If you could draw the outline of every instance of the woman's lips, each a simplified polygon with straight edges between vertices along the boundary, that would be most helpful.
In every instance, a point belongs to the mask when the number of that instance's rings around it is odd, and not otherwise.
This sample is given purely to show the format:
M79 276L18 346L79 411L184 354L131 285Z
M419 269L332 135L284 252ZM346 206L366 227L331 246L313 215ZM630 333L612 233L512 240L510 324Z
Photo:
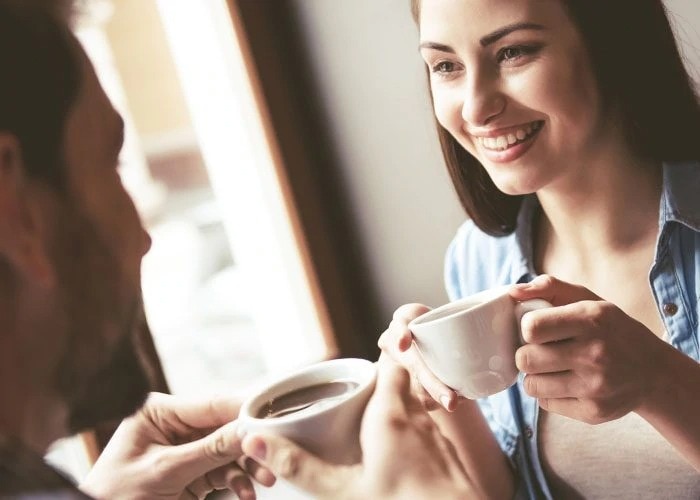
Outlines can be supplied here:
M485 156L491 161L499 163L503 163L513 161L525 154L534 143L544 125L544 121L537 121L519 128L515 129L511 132L497 137L476 137L478 143Z

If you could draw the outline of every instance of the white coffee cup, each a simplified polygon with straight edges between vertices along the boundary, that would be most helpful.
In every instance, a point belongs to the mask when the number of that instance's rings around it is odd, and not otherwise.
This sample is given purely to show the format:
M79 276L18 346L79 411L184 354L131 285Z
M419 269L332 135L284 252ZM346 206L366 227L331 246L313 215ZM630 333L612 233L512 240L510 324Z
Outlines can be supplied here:
M239 434L258 433L281 435L329 462L337 464L354 464L361 462L361 451L359 439L360 426L364 410L373 391L376 379L376 368L373 362L362 359L344 358L317 363L291 373L267 385L245 401L239 413ZM297 405L303 409L279 416L264 418L266 412L272 412L277 401L289 401L302 390L335 382L339 384L348 383L356 386L339 395L324 399L310 406Z
M522 343L520 332L520 320L526 312L552 306L541 298L518 303L508 295L509 285L484 291L433 309L410 322L409 327L413 334L415 343L429 369L434 373L439 380L465 397L475 399L498 393L517 381L518 370L515 364L515 352Z

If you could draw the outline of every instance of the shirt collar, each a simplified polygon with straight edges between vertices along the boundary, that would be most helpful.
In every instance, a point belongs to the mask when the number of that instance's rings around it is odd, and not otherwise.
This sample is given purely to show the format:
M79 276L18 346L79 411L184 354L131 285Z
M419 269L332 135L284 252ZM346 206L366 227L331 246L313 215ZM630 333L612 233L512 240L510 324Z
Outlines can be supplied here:
M535 218L540 206L536 196L533 194L526 196L523 200L518 216L515 233L515 237L517 252L516 258L513 263L511 275L511 283L520 283L529 281L535 277L533 247L533 228Z
M663 178L662 193L660 205L659 228L662 229L670 221L678 222L687 226L695 231L700 232L700 203L697 198L700 191L700 163L696 161L686 162L664 162L663 167ZM511 271L511 282L516 283L529 281L537 275L534 268L533 241L533 230L534 222L540 207L537 197L533 194L524 197L518 216L515 237L517 252Z
M661 230L667 223L672 221L680 223L700 233L700 204L697 199L700 192L700 164L696 161L688 161L686 162L666 162L663 166L663 187L660 210L659 226Z

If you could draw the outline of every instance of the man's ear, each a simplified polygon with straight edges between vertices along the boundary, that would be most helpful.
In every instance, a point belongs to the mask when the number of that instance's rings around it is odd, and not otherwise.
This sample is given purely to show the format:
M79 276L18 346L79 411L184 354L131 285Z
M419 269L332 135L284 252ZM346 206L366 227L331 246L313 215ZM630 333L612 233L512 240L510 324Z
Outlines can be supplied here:
M0 130L0 256L19 274L43 287L52 287L55 281L55 273L48 256L45 238L42 229L43 217L37 194L34 190L28 189L28 182L20 144L15 135Z

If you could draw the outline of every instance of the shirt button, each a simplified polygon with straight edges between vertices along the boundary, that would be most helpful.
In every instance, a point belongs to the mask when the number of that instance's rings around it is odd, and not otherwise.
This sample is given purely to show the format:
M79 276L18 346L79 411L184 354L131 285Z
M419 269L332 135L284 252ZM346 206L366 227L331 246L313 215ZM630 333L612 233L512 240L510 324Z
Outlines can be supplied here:
M678 310L678 306L676 304L672 303L665 303L663 306L663 312L665 316L672 316L676 314Z
M528 439L531 439L533 436L533 431L531 427L529 426L528 425L525 429L525 434Z

